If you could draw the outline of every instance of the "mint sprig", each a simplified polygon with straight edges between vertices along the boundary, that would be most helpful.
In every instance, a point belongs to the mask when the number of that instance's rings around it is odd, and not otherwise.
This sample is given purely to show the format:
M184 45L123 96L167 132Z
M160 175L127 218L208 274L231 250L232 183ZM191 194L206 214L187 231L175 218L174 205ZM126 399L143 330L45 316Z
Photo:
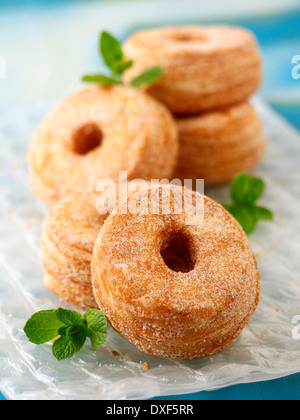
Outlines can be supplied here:
M102 346L106 339L108 334L108 323L106 318L100 310L92 309L88 309L84 315L82 316L77 312L59 308L55 310L48 310L35 313L27 322L24 328L24 331L28 339L33 343L38 345L43 344L55 339L52 348L52 353L57 360L64 360L70 358L80 351L84 345L87 338L90 338L93 349L96 350Z
M129 68L133 65L133 61L124 61L124 57L121 45L119 41L107 32L102 32L100 39L100 51L102 56L105 63L111 70L113 75L117 76L121 76L125 70Z
M274 217L272 211L264 207L262 207L256 204L257 200L262 196L265 190L265 184L263 180L256 177L252 177L245 173L239 173L233 180L231 184L231 196L232 204L223 204L223 207L233 215L241 225L247 235L252 234L260 220L273 221Z
M163 72L162 68L160 67L154 67L150 69L143 73L139 76L131 81L131 86L139 88L140 87L145 84L150 84L154 82L160 77L162 76Z
M109 75L98 74L92 75L87 75L82 78L82 82L95 83L106 85L106 86L118 84L123 84L122 74L134 64L133 61L128 61L124 59L124 55L121 43L108 32L102 32L100 37L99 48L100 54L104 62L110 71ZM155 82L164 73L161 67L154 67L149 69L131 81L131 86L138 88L145 84L150 84Z

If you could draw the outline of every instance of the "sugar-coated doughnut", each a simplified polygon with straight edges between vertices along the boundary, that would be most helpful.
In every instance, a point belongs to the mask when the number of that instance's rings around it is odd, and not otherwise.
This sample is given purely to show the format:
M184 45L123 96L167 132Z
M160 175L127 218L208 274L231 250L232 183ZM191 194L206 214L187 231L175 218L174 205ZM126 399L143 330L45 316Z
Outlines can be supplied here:
M71 194L53 205L47 213L44 220L41 240L44 274L44 285L52 292L68 303L83 307L98 307L93 295L91 275L91 262L94 243L105 220L113 209L117 205L129 196L140 190L149 186L148 182L141 180L136 180L122 186L110 187L105 191L94 193Z
M93 294L91 283L90 263L93 249L94 242L107 215L100 215L97 211L96 206L97 194L93 193L85 193L80 194L73 194L66 197L52 206L45 217L41 239L44 271L44 283L47 288L63 300L69 303L84 307L97 307Z
M42 201L48 204L52 204L70 194L95 191L97 182L105 177L118 181L119 171L127 171L128 180L138 178L150 180L171 177L177 161L178 145L177 131L174 120L166 107L150 96L138 90L122 86L116 86L108 87L98 86L76 92L65 100L45 118L37 130L31 142L29 149L29 179L34 194Z
M242 171L250 171L263 159L267 144L261 120L254 107L249 101L217 111L208 112L194 117L177 119L180 143L180 149L178 162L174 177L182 180L187 179L205 179L205 186L213 186L231 181L235 175Z
M154 66L161 66L164 71L163 76L156 82L147 88L147 91L164 103L176 114L196 114L200 112L234 104L245 100L256 91L260 84L262 77L262 62L260 52L254 35L243 27L219 26L193 26L165 27L135 32L124 44L124 51L127 58L134 61L134 66L125 73L125 80L130 81L148 68Z
M92 261L92 277L95 298L99 306L106 315L114 328L131 343L143 351L153 355L169 358L191 358L214 354L231 345L238 337L251 318L259 302L260 286L260 279L255 258L247 237L238 222L221 206L209 198L198 193L178 186L158 186L139 192L120 205L106 220L95 243ZM199 200L203 202L204 211L194 213L195 203ZM130 210L138 208L138 212Z

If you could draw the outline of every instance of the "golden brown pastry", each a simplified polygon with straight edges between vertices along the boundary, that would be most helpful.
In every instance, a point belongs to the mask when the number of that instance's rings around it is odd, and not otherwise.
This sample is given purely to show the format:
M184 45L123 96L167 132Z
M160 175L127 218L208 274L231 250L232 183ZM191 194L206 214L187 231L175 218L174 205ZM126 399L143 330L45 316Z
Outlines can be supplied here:
M73 194L68 196L51 207L44 220L43 229L41 240L42 248L44 271L45 274L44 281L46 287L63 300L78 306L87 307L97 307L93 294L91 283L90 263L93 249L94 242L108 214L100 215L97 211L96 206L98 195L93 193L87 193L85 194Z
M107 219L95 243L92 261L92 274L94 293L97 302L108 318L114 328L131 343L143 351L153 355L169 358L190 358L214 354L226 348L236 340L251 318L258 304L260 289L260 279L255 258L247 237L239 224L225 209L209 198L198 193L178 186L158 186L139 192L120 205ZM195 212L195 202L203 202L204 212ZM128 210L139 208L138 213Z
M44 283L47 288L66 302L83 307L97 307L93 294L91 276L91 260L95 240L105 220L114 208L127 197L150 185L145 181L140 180L131 182L123 186L111 187L106 191L94 193L71 194L51 207L46 216L43 225L43 230L41 239L44 271Z
M208 112L199 116L187 118L178 119L177 124L179 132L180 146L179 158L174 177L181 179L204 179L206 186L212 186L231 181L235 175L242 171L248 171L254 168L261 160L265 153L267 144L261 121L254 107L248 101L240 104L217 111Z
M180 26L178 27L164 27L141 31L134 34L125 42L124 47L126 58L134 61L134 66L125 73L125 80L129 81L150 67L155 66L161 66L165 72L157 82L147 88L148 92L167 105L174 114L195 114L205 111L242 102L255 92L259 86L262 78L262 62L258 46L253 34L245 29L227 26Z
M37 130L30 145L29 156L30 184L35 195L41 200L48 204L52 204L71 193L78 193L95 191L97 182L104 178L110 178L118 182L119 171L127 171L128 180L139 178L147 179L169 178L172 174L177 161L178 141L175 123L169 111L161 104L150 96L140 91L122 86L116 86L108 87L99 86L77 92L65 100L52 112L46 117Z

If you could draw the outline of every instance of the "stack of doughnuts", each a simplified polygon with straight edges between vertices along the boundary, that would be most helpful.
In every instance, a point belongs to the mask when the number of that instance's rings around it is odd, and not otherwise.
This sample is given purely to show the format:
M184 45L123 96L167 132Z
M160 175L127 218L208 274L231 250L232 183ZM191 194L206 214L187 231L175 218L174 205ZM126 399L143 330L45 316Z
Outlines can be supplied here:
M261 161L266 149L266 142L261 122L253 106L248 102L250 97L259 87L262 77L262 63L258 46L253 34L242 28L223 26L188 26L184 27L165 27L137 32L125 42L124 49L127 59L134 60L134 66L127 71L126 78L130 80L148 67L159 65L163 68L164 74L158 81L145 90L165 104L175 116L179 133L180 145L179 158L174 177L181 179L204 179L206 186L216 185L231 181L238 172L251 170Z
M256 42L250 33L242 29L226 27L180 27L138 32L124 43L125 57L134 62L124 78L129 81L152 66L162 66L164 75L152 85L139 90L125 85L97 86L76 92L61 103L44 119L36 131L29 147L29 181L36 197L50 206L44 220L41 241L43 255L44 283L47 288L66 302L84 308L100 308L115 329L131 343L147 353L168 358L191 358L217 353L233 343L250 320L259 302L260 280L254 255L243 229L225 209L206 196L180 186L166 185L166 179L204 179L207 186L230 181L238 172L252 169L263 157L266 144L260 120L249 99L261 82L261 61ZM101 189L104 184L110 187L105 191ZM119 178L126 173L126 179Z

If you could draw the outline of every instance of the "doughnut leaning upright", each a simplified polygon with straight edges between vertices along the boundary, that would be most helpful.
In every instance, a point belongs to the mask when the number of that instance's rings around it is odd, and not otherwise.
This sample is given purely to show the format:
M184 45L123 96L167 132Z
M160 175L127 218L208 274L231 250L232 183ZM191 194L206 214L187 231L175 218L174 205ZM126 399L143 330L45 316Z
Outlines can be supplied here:
M99 86L78 91L66 99L44 119L36 131L29 148L29 180L34 194L42 201L50 205L72 193L84 193L96 190L97 182L105 177L118 181L120 171L127 171L127 179L156 179L172 177L178 155L178 134L174 119L168 109L149 95L133 88L117 85L109 87Z
M122 203L107 219L96 240L92 261L92 276L94 293L97 303L108 318L114 328L131 343L146 353L167 358L179 358L184 359L209 355L219 352L233 343L238 337L251 318L258 305L260 290L260 279L254 254L246 235L236 220L221 206L212 200L196 192L183 188L169 185L155 187L141 191ZM194 203L200 199L204 201L204 216L194 213ZM131 213L130 208L138 208L140 213ZM196 217L191 225L191 215ZM169 197L171 201L165 201L163 197Z
M44 275L44 283L47 288L66 302L85 308L97 307L92 288L91 269L91 262L94 243L106 219L116 206L129 196L150 185L147 181L139 180L106 188L106 191L90 193L71 194L51 206L44 219L41 239Z

